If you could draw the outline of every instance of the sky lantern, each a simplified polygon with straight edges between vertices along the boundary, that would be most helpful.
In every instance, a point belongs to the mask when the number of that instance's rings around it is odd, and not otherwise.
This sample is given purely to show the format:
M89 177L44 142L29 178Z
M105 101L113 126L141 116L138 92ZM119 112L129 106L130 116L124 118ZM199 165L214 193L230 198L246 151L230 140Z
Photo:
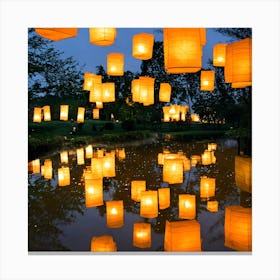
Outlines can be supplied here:
M185 156L182 157L183 163L183 171L189 171L191 168L191 160Z
M89 28L89 30L90 42L95 45L102 46L109 46L113 44L115 40L116 36L116 28Z
M115 200L111 201L106 201L106 213L107 227L112 228L118 228L123 227L124 223L124 209L123 200Z
M225 206L225 218L224 227L225 241L224 245L235 250L240 251L252 251L252 208L245 208L241 206Z
M93 119L99 119L99 109L95 108L94 108L92 112L93 114Z
M85 179L85 203L87 208L93 207L100 206L104 204L103 197L103 180L101 179Z
M115 83L111 82L107 82L102 84L102 102L114 102L115 100Z
M185 106L181 105L180 107L181 121L186 121L186 115L189 110L189 106L187 105L183 105Z
M163 121L165 122L169 122L170 121L169 106L164 106L162 107L164 115Z
M179 218L184 219L195 219L196 215L196 196L191 194L179 194L179 204L178 202L179 208Z
M33 120L33 122L41 123L42 119L42 108L36 107L34 107Z
M103 102L97 101L96 104L96 108L98 109L102 109L103 107Z
M99 179L103 178L103 163L102 158L91 158L91 169L93 176L94 179Z
M137 202L140 202L141 200L141 192L146 191L146 181L144 180L135 180L131 181L131 199Z
M70 185L70 171L69 167L60 167L62 168L58 168L58 186L66 186Z
M146 218L154 218L158 216L158 193L157 191L147 190L149 191L145 191L141 192L140 209L140 216Z
M189 116L191 117L191 122L195 123L199 123L200 121L200 119L199 114L193 113Z
M61 40L66 39L77 36L78 30L78 28L35 28L35 32L39 34L42 37L53 41L57 41Z
M178 221L174 221L170 222L166 220L165 228L164 241L164 250L172 252L187 252L194 251L192 252L201 251L201 245L200 226L199 222L195 220Z
M223 43L218 44L214 45L213 50L213 66L219 67L223 67L225 66L226 58L226 48L227 44Z
M83 107L78 107L77 120L78 123L82 123L84 122L85 108Z
M165 157L164 161L163 170L163 181L168 183L171 184L179 184L183 183L183 163L181 159L166 159Z
M135 222L133 226L133 245L134 247L143 248L150 248L151 246L151 224L143 222Z
M217 149L217 143L208 143L208 150L211 151L216 151Z
M77 149L76 148L77 160L77 164L79 165L83 165L85 164L84 155L84 148L82 147Z
M86 146L85 149L85 157L91 159L93 156L93 148L91 144L90 144Z
M168 83L160 83L159 96L159 101L162 102L170 102L171 94L171 85Z
M170 188L159 188L158 191L159 207L160 210L165 209L169 207L170 205Z
M96 75L90 72L85 72L84 75L84 80L83 89L88 91L92 90L93 86L97 83L102 83L102 75Z
M200 90L203 91L212 91L214 90L215 76L215 71L213 70L203 70L201 71L200 84Z
M120 53L111 53L107 55L107 74L111 76L123 76L124 72L124 54Z
M154 35L153 34L143 33L139 33L141 34L137 34L132 37L132 56L137 59L143 60L147 60L152 58L153 52L154 39Z
M89 97L89 101L92 102L102 102L103 100L103 84L101 83L94 83L94 84L90 91Z
M68 115L69 105L60 105L60 120L67 121L68 121Z
M211 212L218 212L218 208L219 202L215 200L212 201L208 200L207 203L207 210Z
M163 28L163 37L164 59L165 69L167 73L175 74L186 73L192 73L197 72L201 69L202 65L202 49L206 42L206 28Z
M210 178L205 176L201 176L200 179L200 197L203 198L209 198L215 196L216 182L216 178Z
M236 186L237 186L242 190L247 192L252 193L252 157L235 156L235 180Z
M68 151L63 151L61 152L60 153L60 159L61 163L69 164L68 163Z
M116 243L115 242L112 236L107 235L104 235L100 236L96 236L91 239L91 252L113 252L117 251Z
M140 102L140 80L138 79L134 79L133 81L132 79L131 85L132 101L135 102Z
M43 106L42 110L43 109L44 122L45 121L51 121L51 115L50 106L48 105L44 105L46 106Z
M140 82L139 87L139 101L141 104L142 102L144 106L148 106L154 104L154 83L155 79L150 77L145 77L141 76L143 77L139 77Z

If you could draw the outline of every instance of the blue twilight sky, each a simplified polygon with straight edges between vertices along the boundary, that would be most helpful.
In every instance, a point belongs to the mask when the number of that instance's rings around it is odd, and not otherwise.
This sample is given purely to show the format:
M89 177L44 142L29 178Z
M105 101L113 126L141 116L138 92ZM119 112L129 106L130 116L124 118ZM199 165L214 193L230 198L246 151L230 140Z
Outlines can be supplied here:
M144 32L154 34L155 38L155 41L162 41L163 36L162 32L158 32L163 28L117 28L117 36L113 45L109 46L96 46L89 42L89 28L78 28L78 35L75 37L55 42L53 45L57 50L63 51L65 57L73 56L76 61L79 62L80 66L84 66L83 71L96 72L96 66L102 65L106 71L107 59L107 54L115 52L119 52L125 54L125 71L140 72L141 60L132 57L132 39L133 35ZM213 46L218 43L228 43L232 38L224 36L213 29L215 28L206 28L206 44L203 48L203 68L206 68L208 59L212 57Z

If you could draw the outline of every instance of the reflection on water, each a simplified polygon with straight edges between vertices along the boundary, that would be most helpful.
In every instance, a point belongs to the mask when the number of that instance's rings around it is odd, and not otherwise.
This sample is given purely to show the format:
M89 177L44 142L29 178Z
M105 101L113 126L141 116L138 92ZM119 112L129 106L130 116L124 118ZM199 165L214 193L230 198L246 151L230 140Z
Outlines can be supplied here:
M235 157L237 153L237 143L232 140L218 141L217 146L211 143L195 142L186 143L168 142L138 146L119 147L115 149L97 148L91 145L70 151L61 151L46 158L38 159L29 163L28 190L28 229L29 251L56 251L60 250L81 251L98 251L105 243L109 246L106 251L148 251L163 251L168 249L181 248L177 243L184 244L187 251L229 251L235 248L230 246L226 247L224 231L225 215L225 206L238 205L251 208L251 194L242 191L235 185ZM169 170L174 172L170 179L165 173L165 164L169 165ZM190 232L188 241L182 232ZM191 240L195 240L196 244L188 244ZM179 176L176 180L176 173L179 170ZM201 164L203 158L205 165ZM102 172L99 168L102 164Z

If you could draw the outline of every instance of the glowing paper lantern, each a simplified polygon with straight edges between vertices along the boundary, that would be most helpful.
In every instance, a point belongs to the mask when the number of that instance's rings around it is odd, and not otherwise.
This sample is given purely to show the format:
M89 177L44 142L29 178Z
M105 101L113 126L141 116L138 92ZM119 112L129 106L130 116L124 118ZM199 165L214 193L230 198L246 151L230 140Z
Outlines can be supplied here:
M209 178L205 176L202 176L200 179L200 197L203 198L209 198L215 196L216 180L215 178Z
M102 75L96 75L90 72L85 72L84 75L84 80L83 89L88 91L92 90L92 89L95 84L99 84L102 83Z
M217 143L208 143L208 149L209 151L213 151L217 150Z
M93 156L93 149L92 144L91 146L90 144L86 146L85 150L86 154L85 157L88 158L92 158Z
M242 190L247 192L252 193L252 159L251 157L247 157L235 156L235 182L238 187Z
M67 105L60 105L60 120L67 121L68 119L68 112L69 106Z
M187 105L183 106L181 106L180 109L181 117L181 121L186 121L186 115L189 109L189 106Z
M207 201L207 210L211 212L218 212L218 203L219 205L218 201L214 200L216 201Z
M33 122L41 123L42 119L42 109L37 107L34 107L33 120Z
M89 30L90 42L95 45L102 46L109 46L113 44L115 40L116 36L116 28L89 28Z
M162 83L160 84L159 95L159 101L162 102L170 102L171 94L171 85L167 83Z
M200 225L198 221L194 220L168 222L170 221L166 220L165 228L164 243L164 250L167 251L178 252L201 251Z
M103 98L103 88L102 83L95 83L91 89L90 92L89 97L89 101L92 102L102 102Z
M82 123L84 122L85 108L83 107L78 107L77 120L78 123Z
M32 160L32 170L33 174L40 173L40 169L41 165L40 163L40 159L34 159L36 160Z
M252 251L252 208L245 208L241 206L225 206L225 221L224 225L225 241L224 245L235 250L240 251Z
M114 177L116 176L115 169L115 155L107 154L102 158L103 163L102 167L102 171L103 177Z
M141 192L140 209L140 216L146 218L154 218L158 216L158 192L156 191L152 191L148 190L150 191L145 191Z
M183 170L185 171L189 171L191 168L191 163L190 159L184 156L182 159L183 161Z
M92 207L100 206L104 204L103 199L103 180L101 179L85 179L85 203L87 208Z
M192 155L191 158L191 166L194 167L199 163L201 162L201 156L197 155Z
M115 83L111 82L107 82L102 84L102 102L114 102L115 100Z
M98 179L103 178L103 163L102 158L92 158L91 161L91 170L93 175L93 179Z
M164 117L163 121L165 122L169 122L170 121L169 106L163 106L162 109L163 109Z
M196 215L196 197L195 195L187 194L179 194L179 218L184 219L195 219Z
M126 158L125 149L126 148L122 148L120 149L116 149L116 155L119 160L124 160Z
M226 48L227 44L223 43L218 44L214 45L213 50L213 66L219 67L223 67L225 66L226 58Z
M144 106L148 106L154 104L154 80L156 79L149 77L139 77L140 82L139 87L139 101L141 104L142 102Z
M99 109L95 109L97 108L93 109L93 119L99 119Z
M66 186L70 185L70 171L69 167L60 167L62 168L58 168L58 186Z
M151 246L151 224L142 222L135 222L133 228L133 246L140 248L150 248Z
M53 41L57 41L73 37L77 36L78 28L35 28L35 32L37 33L42 37Z
M44 117L44 121L51 121L51 114L50 107L51 106L47 105L42 108L43 110Z
M133 81L132 79L131 85L132 101L135 102L140 102L140 80L138 79L134 79Z
M164 28L163 31L164 62L166 72L175 74L184 73L192 73L196 72L200 70L202 65L202 48L206 41L206 32L205 28Z
M191 121L195 123L196 123L200 122L200 118L198 114L195 114L193 113L189 116L191 117Z
M178 159L164 159L163 172L163 181L168 183L171 184L179 184L183 183L183 164L182 160Z
M83 147L81 148L76 149L77 157L77 164L80 165L81 165L85 164L84 155L84 149Z
M154 36L153 34L141 33L133 36L132 41L132 56L136 58L137 59L143 60L147 60L152 58L154 41Z
M104 235L102 236L96 236L92 238L91 243L91 252L112 252L117 251L116 243L114 241L112 236Z
M45 159L44 164L44 175L43 175L45 179L52 179L53 175L52 160L50 159Z
M214 90L215 72L214 70L203 70L205 71L201 71L200 84L200 90L203 91L212 91Z
M161 188L159 189L158 190L159 207L159 209L165 209L169 207L170 205L170 188Z
M106 201L106 211L107 223L107 227L112 228L118 228L123 227L124 223L124 211L123 200L114 200L112 201Z
M68 151L63 151L61 152L60 153L60 159L61 163L69 164L68 163Z
M146 191L146 181L140 180L133 180L135 181L131 181L131 199L137 202L140 202L141 200L141 193L144 191Z
M103 102L101 102L97 101L96 104L96 108L101 109L103 108Z
M124 55L121 53L112 53L107 55L107 74L113 76L123 76L124 72Z

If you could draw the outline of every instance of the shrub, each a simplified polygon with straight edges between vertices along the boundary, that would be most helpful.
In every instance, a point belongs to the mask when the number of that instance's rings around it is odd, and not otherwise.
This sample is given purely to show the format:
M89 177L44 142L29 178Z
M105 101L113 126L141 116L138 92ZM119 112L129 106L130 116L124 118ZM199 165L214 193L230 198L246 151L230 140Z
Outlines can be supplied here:
M107 122L106 124L105 122L104 129L105 130L114 130L114 124L111 122Z
M134 120L127 120L123 121L121 126L122 128L123 129L127 131L130 131L135 129L135 124Z

